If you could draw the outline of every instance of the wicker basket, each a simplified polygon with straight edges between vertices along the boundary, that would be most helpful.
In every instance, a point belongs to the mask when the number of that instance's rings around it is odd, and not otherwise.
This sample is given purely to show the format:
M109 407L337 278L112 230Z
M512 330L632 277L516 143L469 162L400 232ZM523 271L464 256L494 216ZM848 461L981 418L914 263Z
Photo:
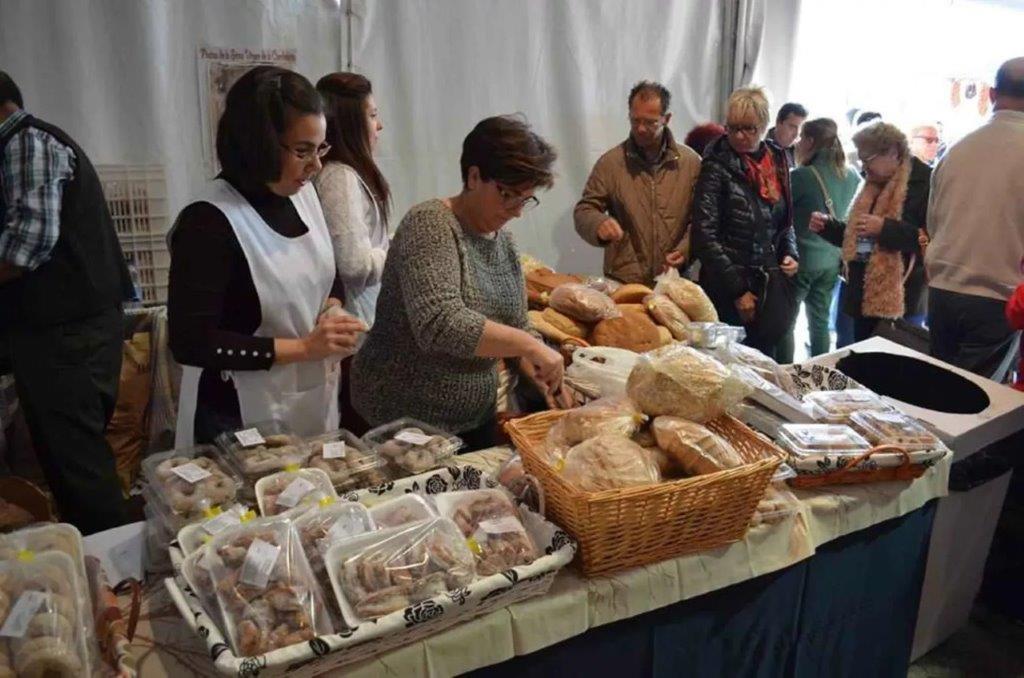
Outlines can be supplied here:
M873 483L891 481L907 481L920 478L930 466L921 464L912 464L908 453L901 447L889 445L875 447L861 455L842 468L828 473L801 475L791 478L787 482L794 488L813 488L832 485ZM903 457L903 463L898 466L871 469L858 467L865 465L874 454L899 452Z
M587 493L573 487L542 459L538 452L550 428L565 412L540 413L508 422L505 429L521 453L527 471L539 479L544 489L547 515L573 535L579 541L581 570L588 576L608 573L717 547L742 538L773 475L784 458L783 452L728 415L709 423L708 427L729 441L748 463L740 467L716 473L652 485Z

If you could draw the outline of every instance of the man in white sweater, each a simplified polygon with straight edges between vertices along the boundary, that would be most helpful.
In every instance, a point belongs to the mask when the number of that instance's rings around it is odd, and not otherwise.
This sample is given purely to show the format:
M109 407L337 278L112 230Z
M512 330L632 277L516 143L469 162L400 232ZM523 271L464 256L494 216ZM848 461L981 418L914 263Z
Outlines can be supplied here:
M998 70L992 92L995 113L990 121L952 146L933 172L927 221L931 239L925 259L930 288L928 308L932 355L942 360L990 378L1006 356L1014 335L1004 315L1005 303L1021 280L1021 261L1024 256L1024 56L1007 61Z

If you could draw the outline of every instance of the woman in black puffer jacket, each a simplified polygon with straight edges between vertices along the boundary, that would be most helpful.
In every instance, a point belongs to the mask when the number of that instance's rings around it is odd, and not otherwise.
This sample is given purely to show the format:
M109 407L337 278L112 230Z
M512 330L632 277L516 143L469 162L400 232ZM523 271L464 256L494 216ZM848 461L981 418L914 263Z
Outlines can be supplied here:
M748 333L745 343L774 358L777 346L795 317L797 307L792 277L798 270L798 255L792 220L792 203L787 164L781 148L763 140L769 121L769 105L764 92L758 88L742 88L729 97L726 132L706 150L695 191L692 222L692 242L695 255L701 262L700 283L711 298L722 321L734 325L743 325Z

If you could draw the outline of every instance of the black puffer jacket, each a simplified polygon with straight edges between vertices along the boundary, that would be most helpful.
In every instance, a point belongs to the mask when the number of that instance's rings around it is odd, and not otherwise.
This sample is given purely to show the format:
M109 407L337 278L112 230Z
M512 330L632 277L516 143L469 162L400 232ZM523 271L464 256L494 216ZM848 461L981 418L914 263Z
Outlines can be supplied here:
M792 226L792 199L787 164L783 151L769 141L763 144L773 154L785 197L774 207L760 196L747 177L741 156L729 145L727 137L723 135L706 151L695 190L692 212L692 242L695 255L701 262L700 282L714 300L729 303L751 290L747 269L754 267L775 267L788 255L798 260L795 232Z

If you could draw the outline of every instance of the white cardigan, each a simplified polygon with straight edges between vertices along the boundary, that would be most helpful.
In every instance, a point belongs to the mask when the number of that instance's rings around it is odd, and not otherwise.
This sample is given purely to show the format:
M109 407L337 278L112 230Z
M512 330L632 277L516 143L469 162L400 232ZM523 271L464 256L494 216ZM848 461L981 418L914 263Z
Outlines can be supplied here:
M313 180L320 199L333 245L337 269L345 288L345 309L372 327L375 316L375 309L390 240L381 211L369 188L352 167L333 161L326 164Z

